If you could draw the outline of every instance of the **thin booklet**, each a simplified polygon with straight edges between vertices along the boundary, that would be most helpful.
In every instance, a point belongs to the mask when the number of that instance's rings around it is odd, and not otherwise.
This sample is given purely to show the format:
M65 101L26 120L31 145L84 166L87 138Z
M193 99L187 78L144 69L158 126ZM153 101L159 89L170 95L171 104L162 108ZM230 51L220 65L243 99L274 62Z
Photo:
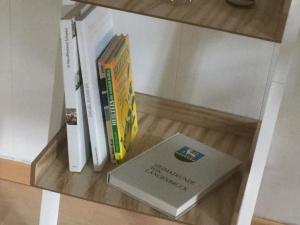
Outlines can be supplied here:
M172 217L179 217L185 213L195 205L199 199L215 187L223 182L230 176L239 169L241 162L234 158L181 134L177 134L150 149L108 173L108 184L162 212Z

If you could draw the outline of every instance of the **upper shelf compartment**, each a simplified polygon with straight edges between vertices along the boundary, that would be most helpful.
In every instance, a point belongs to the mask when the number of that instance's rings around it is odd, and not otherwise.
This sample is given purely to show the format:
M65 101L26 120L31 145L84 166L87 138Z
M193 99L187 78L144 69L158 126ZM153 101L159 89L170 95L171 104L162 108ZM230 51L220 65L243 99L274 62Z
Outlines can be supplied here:
M76 1L124 11L170 20L174 21L223 31L252 37L277 42L281 42L289 10L291 4L291 0L256 0L256 4L254 7L246 8L235 7L227 3L226 0L194 0L189 4L173 4L166 0L89 0L74 0Z

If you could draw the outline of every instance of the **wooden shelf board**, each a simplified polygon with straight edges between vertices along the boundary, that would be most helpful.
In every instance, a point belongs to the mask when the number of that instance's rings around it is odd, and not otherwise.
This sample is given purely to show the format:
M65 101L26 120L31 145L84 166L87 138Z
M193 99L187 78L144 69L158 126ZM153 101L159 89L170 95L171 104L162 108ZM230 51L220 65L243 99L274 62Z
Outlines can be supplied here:
M208 225L213 224L220 224L225 225L230 224L236 210L239 206L244 186L242 184L245 179L242 174L247 174L253 142L259 125L259 121L245 118L172 101L144 95L138 94L137 97L140 130L137 139L130 150L128 158L131 158L163 140L176 132L180 132L229 154L243 161L244 163L244 170L234 175L223 184L205 196L192 210L182 217L177 220L177 222L196 225L204 224ZM103 206L107 205L123 209L169 220L167 217L139 202L106 185L106 175L108 171L115 167L111 163L107 163L100 173L94 173L91 160L89 162L81 173L72 173L68 171L67 148L65 129L63 129L45 149L34 165L35 173L33 181L33 185L45 189L73 196L102 204Z
M14 182L23 184L30 185L31 171L31 165L16 161L5 159L0 159L0 179L6 180Z
M267 219L257 218L253 218L252 223L251 225L284 225L284 224L273 221Z
M242 8L233 6L227 3L226 0L195 0L190 4L170 4L168 0L90 0L74 0L76 1L114 9L155 17L159 18L208 28L243 35L275 42L281 42L289 9L291 4L291 0L257 0L255 6L248 8Z

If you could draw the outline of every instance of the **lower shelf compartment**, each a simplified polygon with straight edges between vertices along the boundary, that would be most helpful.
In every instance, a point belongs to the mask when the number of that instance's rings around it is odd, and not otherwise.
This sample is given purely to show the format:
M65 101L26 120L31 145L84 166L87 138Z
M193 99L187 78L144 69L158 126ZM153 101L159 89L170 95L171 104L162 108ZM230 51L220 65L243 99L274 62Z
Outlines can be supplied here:
M256 140L256 134L259 129L260 123L259 121L199 107L151 96L141 94L137 94L137 100L139 123L140 130L137 139L133 144L128 155L128 159L133 157L144 151L175 133L180 132L199 141L231 155L242 161L244 165L239 173L237 173L220 186L209 193L190 211L175 221L187 224L200 225L228 225L233 222L239 209L243 193ZM133 199L110 187L106 183L106 176L108 171L115 168L109 161L101 172L94 172L91 159L87 164L81 173L69 173L68 164L66 132L63 128L59 133L47 146L33 164L33 169L32 184L37 187L73 196L98 203L144 214L169 220L169 218L145 205Z

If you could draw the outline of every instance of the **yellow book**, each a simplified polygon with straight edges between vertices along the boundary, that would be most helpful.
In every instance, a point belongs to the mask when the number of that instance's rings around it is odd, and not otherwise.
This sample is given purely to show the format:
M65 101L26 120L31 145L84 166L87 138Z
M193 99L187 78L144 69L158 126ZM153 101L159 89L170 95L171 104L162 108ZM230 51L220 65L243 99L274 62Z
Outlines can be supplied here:
M109 106L114 146L114 156L116 161L119 162L123 160L132 142L136 136L138 131L137 111L136 109L135 94L133 88L131 61L128 35L122 38L122 43L115 50L108 62L104 65L106 81L108 102Z

